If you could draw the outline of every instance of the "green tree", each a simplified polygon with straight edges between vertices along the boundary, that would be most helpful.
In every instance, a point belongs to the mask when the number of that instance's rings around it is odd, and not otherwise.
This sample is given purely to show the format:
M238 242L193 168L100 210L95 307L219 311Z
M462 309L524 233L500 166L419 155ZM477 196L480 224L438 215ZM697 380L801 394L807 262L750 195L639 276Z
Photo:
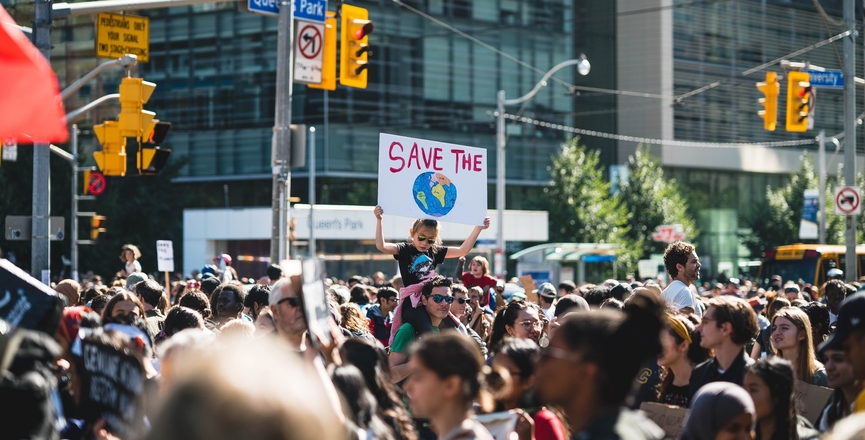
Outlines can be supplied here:
M754 212L748 222L753 234L745 238L744 242L754 255L760 255L767 250L780 245L796 243L817 243L818 239L799 239L799 231L804 202L804 190L819 188L819 178L814 166L813 159L805 151L799 172L791 176L791 180L783 187L775 189L767 186L767 202L764 209ZM844 218L833 214L834 193L832 189L833 185L831 181L827 181L826 199L827 203L826 230L828 244L844 243Z
M587 151L585 147L580 145L577 138L563 145L561 152L553 158L550 173L552 181L550 186L545 189L545 200L548 205L550 240L565 242L623 243L627 227L626 222L627 218L624 206L620 204L618 198L610 196L610 183L603 179L602 170L599 165L599 154L595 151Z
M689 241L693 240L698 233L694 220L688 211L688 203L675 179L666 179L659 160L651 156L648 149L640 146L634 155L629 157L627 178L619 181L619 196L628 214L627 219L628 228L625 236L639 258L645 258L654 253L663 253L667 243L653 241L651 235L659 225L681 225Z

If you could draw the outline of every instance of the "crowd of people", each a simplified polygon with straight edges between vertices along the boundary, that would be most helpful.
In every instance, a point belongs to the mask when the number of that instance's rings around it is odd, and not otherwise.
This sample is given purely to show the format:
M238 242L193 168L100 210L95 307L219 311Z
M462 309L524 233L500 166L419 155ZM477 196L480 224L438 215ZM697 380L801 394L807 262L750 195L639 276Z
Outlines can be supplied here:
M397 259L400 275L325 279L329 328L310 327L303 305L303 288L274 265L256 284L242 283L224 255L212 269L167 287L139 272L137 247L125 245L121 257L125 267L110 287L92 279L82 284L66 279L53 287L66 304L48 333L0 326L0 438L95 439L480 439L559 440L568 439L849 439L865 437L865 293L856 293L859 286L834 279L816 288L774 278L768 289L734 279L726 286L698 286L700 263L694 245L679 241L668 246L663 260L671 281L668 285L610 280L597 284L544 283L524 294L507 295L503 282L492 277L485 257L466 258L483 226L477 227L459 248L441 246L437 222L417 219L406 242L385 243L378 221L377 248ZM689 411L679 432L665 431L639 408L653 402ZM806 419L798 396L811 385L833 390L820 414ZM459 272L448 278L434 270L446 258L460 259Z

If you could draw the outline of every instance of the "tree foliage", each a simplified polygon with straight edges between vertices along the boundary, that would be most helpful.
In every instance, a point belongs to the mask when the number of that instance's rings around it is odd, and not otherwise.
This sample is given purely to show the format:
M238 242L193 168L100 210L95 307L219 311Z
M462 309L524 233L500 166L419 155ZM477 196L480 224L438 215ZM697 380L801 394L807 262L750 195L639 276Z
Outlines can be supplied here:
M819 188L819 178L812 159L806 152L803 156L801 168L798 173L792 175L790 180L785 186L775 189L767 186L767 204L761 209L755 210L748 222L753 234L745 239L745 244L753 254L760 255L767 250L777 246L795 243L817 243L818 239L799 239L799 231L804 203L804 190ZM844 218L833 214L834 193L832 181L828 180L826 185L827 219L826 227L827 243L831 244L844 243Z
M627 231L625 236L640 258L646 258L652 254L663 253L667 243L653 241L651 235L659 225L681 225L689 241L694 240L698 234L695 222L689 211L688 204L677 182L673 179L666 179L659 160L650 155L648 148L639 147L634 155L628 158L628 177L619 182L619 196L627 212Z
M545 190L545 198L549 208L550 237L551 241L601 243L623 243L627 226L625 210L617 198L610 196L610 183L605 181L599 163L599 153L588 151L574 139L563 146L558 156L554 157L550 168L551 186Z

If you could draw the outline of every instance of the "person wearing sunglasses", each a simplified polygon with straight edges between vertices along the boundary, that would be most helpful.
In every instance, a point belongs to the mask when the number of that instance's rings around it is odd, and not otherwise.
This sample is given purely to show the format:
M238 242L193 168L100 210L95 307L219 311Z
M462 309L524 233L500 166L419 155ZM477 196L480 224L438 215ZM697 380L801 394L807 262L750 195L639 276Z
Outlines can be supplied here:
M304 335L307 329L307 325L303 310L300 303L300 299L297 295L289 279L287 278L282 278L273 285L269 297L269 302L275 323L278 335L291 345L294 349L300 349L302 346Z
M452 289L454 301L451 307L451 313L459 320L460 324L457 328L460 332L474 339L486 360L488 353L486 344L480 335L468 325L473 311L470 305L472 300L469 296L469 290L462 284L453 284ZM449 321L443 321L446 323Z
M421 293L421 309L427 314L432 325L431 333L439 333L439 325L448 317L454 300L450 280L438 275L432 278L424 284ZM401 325L394 334L388 358L391 370L391 377L394 383L399 383L409 375L408 359L409 347L413 341L426 332L417 330L412 323L406 322Z

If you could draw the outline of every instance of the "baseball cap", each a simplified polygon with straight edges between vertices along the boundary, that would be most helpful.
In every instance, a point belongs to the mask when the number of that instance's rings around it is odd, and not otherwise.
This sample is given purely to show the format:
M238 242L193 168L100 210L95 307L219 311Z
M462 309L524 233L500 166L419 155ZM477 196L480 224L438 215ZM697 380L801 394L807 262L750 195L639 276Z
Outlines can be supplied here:
M820 345L819 350L822 354L827 349L839 350L842 349L843 343L854 330L865 328L865 293L860 292L848 297L841 305L836 322L836 329L834 333L830 335L828 339Z
M126 280L126 288L131 290L138 283L147 279L147 278L143 273L139 272L134 272L128 276Z
M831 268L827 273L827 277L832 278L839 277L843 277L844 274L843 271L837 268Z
M555 298L557 294L556 288L550 283L542 283L538 288L533 291L533 293L537 294L544 297L551 298Z

